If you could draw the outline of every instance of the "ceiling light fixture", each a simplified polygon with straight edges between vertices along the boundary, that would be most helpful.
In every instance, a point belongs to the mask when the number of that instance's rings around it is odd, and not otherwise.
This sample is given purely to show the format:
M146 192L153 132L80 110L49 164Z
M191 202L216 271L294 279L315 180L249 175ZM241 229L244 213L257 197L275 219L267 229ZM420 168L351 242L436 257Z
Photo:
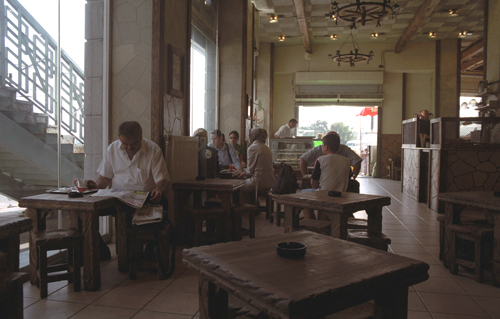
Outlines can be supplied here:
M282 36L278 36L278 38L280 42L284 42L285 40L285 36L284 35Z
M268 14L270 21L268 22L273 23L277 23L278 21L278 15L274 15L270 14L269 16Z
M379 37L379 33L373 33L371 34L372 38L373 39L377 39Z
M339 49L337 50L335 56L330 53L327 57L338 63L338 67L343 63L348 63L352 68L356 63L365 62L369 63L373 56L373 51L370 51L369 54L363 54L359 48L359 46L356 42L352 34L352 29L350 34ZM341 54L341 50L345 44L349 39L351 38L353 49L349 52L351 53Z
M456 9L449 9L449 11L448 12L450 17L454 17L458 16L458 10Z
M429 32L428 34L429 38L435 38L437 35L437 33L435 32Z
M383 0L383 2L366 2L359 0L355 0L355 3L351 3L340 7L336 1L331 4L331 10L329 14L336 22L340 19L352 23L352 28L356 28L356 23L360 23L363 27L367 22L376 21L376 26L380 26L380 21L387 18L389 14L393 15L399 13L399 5L389 6L390 0Z
M335 34L331 34L330 36L331 40L337 40L337 35Z

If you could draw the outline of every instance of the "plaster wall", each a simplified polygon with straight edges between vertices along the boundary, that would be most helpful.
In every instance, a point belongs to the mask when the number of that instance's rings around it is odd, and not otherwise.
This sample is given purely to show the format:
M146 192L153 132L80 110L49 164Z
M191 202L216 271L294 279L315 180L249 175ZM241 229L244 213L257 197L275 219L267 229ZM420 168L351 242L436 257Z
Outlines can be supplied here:
M415 114L422 110L426 109L434 114L434 91L435 86L434 81L434 74L424 73L415 73L411 74L407 74L406 89L407 94L406 97L406 110L405 119L409 119L415 117ZM398 124L401 129L401 120Z
M457 78L460 79L458 67L460 52L458 52L460 40L439 40L436 45L440 52L439 61L435 62L439 64L439 77L435 80L439 82L439 90L436 89L437 99L434 114L438 117L457 117L458 115L459 94L460 88L459 82L457 82Z
M313 47L313 55L310 61L304 59L304 50L302 46L287 46L275 47L274 62L274 93L273 126L277 129L295 115L295 106L293 86L294 72L333 72L384 71L384 92L385 98L383 103L384 111L382 129L384 134L401 134L402 77L396 73L409 73L412 83L407 88L407 93L415 100L411 107L419 110L426 108L430 110L434 110L434 87L435 43L410 44L399 55L392 52L394 44L360 44L361 49L366 51L373 50L374 54L373 60L368 64L364 63L358 64L354 67L346 65L337 66L337 64L327 61L327 57L330 52L334 53L342 44L338 43L334 45ZM425 107L420 103L423 99Z
M271 86L271 76L270 72L271 64L271 45L266 43L267 44L260 44L259 54L256 60L256 99L260 101L264 111L264 123L263 127L267 130L269 136L270 134L275 132L270 132L270 115L271 105L270 100L271 94L270 90Z
M188 27L189 23L188 19L189 1L181 0L166 0L164 18L165 22L164 31L164 40L167 47L165 51L168 55L168 44L173 46L184 54L184 61L183 70L184 74L183 89L183 96L182 98L171 95L165 91L163 102L163 134L182 135L187 134L186 122L187 112L187 102L190 91L189 92L188 70L189 56L190 36ZM164 75L167 82L169 72L172 72L167 62L165 68L166 72Z
M221 0L219 4L219 25L224 27L219 28L219 63L220 67L219 82L220 87L219 98L220 111L218 127L224 132L228 133L232 130L239 130L241 134L242 109L246 110L242 102L246 92L242 91L243 83L243 26L246 17L244 14L246 7L246 1Z
M491 82L500 80L500 40L500 19L498 18L500 15L500 1L496 0L488 0L488 25L487 44L486 67L486 80ZM500 91L500 82L487 88L493 91ZM492 95L487 98L492 99Z
M134 120L139 122L143 129L143 135L146 139L151 137L151 81L152 15L152 1L142 0L124 0L120 1L112 1L111 13L112 17L111 31L112 35L111 52L111 91L110 120L111 126L110 139L115 141L117 128L121 122Z

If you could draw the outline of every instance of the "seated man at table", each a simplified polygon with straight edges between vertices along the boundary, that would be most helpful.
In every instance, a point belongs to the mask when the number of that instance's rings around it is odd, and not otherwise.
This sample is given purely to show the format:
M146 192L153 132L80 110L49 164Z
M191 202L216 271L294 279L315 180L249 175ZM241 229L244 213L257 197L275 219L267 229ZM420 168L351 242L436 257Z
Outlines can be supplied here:
M316 161L313 172L311 176L311 181L312 189L305 189L300 192L323 191L338 191L343 192L347 190L350 170L350 161L345 157L337 154L340 144L340 139L338 134L328 134L323 137L322 151L324 155L319 157ZM302 212L306 219L314 219L315 217L314 213L308 209L303 209Z
M212 147L216 148L218 152L218 157L220 167L226 166L233 165L234 169L238 169L241 165L237 154L233 146L231 144L223 142L222 132L219 130L214 130L211 134L211 138L212 142L208 144L208 147Z
M242 172L237 175L240 178L246 174L252 176L246 180L246 184L241 189L253 198L255 195L256 187L260 190L268 190L272 188L275 180L273 164L272 153L268 146L264 143L268 137L266 129L255 128L250 131L250 140L251 144L247 151L248 155L248 165L246 172Z
M308 175L308 166L312 166L316 163L317 158L323 155L322 145L318 145L302 155L300 158L300 169L303 176ZM353 168L353 179L355 179L359 173L361 166L362 158L355 152L350 148L343 144L339 144L339 150L336 154L346 157L349 160L350 164ZM339 134L335 131L331 131L326 134L328 135L331 134Z
M129 190L146 191L150 192L149 196L149 200L153 203L157 204L161 203L166 210L168 204L165 198L162 196L166 189L170 178L162 152L158 145L151 141L142 137L142 128L138 122L133 121L121 123L118 128L118 135L119 139L110 144L97 170L100 175L96 181L89 180L87 183L89 188L105 189L112 184L113 189L124 190Z

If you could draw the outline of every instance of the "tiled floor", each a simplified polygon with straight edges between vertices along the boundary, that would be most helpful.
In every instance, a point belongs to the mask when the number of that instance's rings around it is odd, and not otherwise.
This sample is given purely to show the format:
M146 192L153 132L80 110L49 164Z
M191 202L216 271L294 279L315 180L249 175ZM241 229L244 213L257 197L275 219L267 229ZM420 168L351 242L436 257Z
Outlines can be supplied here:
M426 208L425 204L418 203L402 194L400 190L400 182L381 179L359 178L362 193L391 196L392 204L384 209L383 232L392 239L391 250L395 253L427 262L430 266L430 279L410 288L409 297L409 318L463 319L468 318L500 318L500 288L493 287L489 282L482 284L476 283L470 275L462 272L457 276L452 275L439 263L438 230L437 213ZM169 319L198 318L197 276L181 264L181 249L177 249L177 268L171 279L164 281L158 281L154 274L139 273L137 280L129 281L127 273L118 273L116 256L101 266L102 284L101 290L97 292L73 292L72 287L63 282L49 284L49 297L40 301L38 289L27 282L24 286L24 314L26 319L35 318L135 318L164 318ZM257 220L257 237L266 236L283 232L283 228L269 223L262 214Z

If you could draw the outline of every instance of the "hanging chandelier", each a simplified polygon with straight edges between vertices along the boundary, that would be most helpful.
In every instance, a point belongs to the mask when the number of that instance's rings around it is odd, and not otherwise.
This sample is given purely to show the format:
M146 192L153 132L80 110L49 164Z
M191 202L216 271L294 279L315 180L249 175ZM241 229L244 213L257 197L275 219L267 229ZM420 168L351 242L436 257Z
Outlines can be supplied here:
M356 28L356 23L360 23L363 27L367 22L376 21L376 26L381 26L380 21L386 18L389 14L393 15L399 13L399 6L396 2L393 6L389 5L390 0L383 0L383 2L377 2L371 1L367 2L356 0L353 4L352 0L350 4L339 7L338 3L335 0L331 5L331 12L328 14L334 19L337 25L339 19L345 21L352 23L351 27Z
M348 63L352 68L357 63L365 62L369 63L373 56L373 51L370 51L369 54L363 54L359 48L359 46L355 40L352 34L352 29L350 34L339 49L337 50L335 56L330 53L328 54L328 58L332 59L332 61L337 62L339 67L343 63ZM341 54L341 51L346 42L349 40L350 37L354 49L349 52L350 53Z

